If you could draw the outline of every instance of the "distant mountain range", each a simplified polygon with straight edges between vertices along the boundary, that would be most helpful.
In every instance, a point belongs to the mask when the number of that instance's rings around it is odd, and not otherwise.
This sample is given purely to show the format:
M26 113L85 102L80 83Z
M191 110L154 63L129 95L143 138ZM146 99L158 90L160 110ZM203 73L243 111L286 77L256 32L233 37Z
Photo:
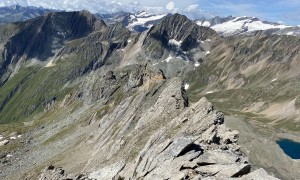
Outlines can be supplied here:
M216 16L216 17L209 19L201 18L194 20L199 26L204 26L212 28L216 31L221 35L225 36L243 34L250 35L259 31L264 31L267 33L282 35L300 35L300 28L297 26L289 26L267 21L263 21L255 17L235 17L231 16L225 17L220 17ZM144 11L141 11L137 13L120 12L111 14L101 14L99 13L95 15L109 24L117 22L122 22L123 25L132 31L141 32L150 29L154 25L158 24L164 17L171 14L150 14Z
M40 7L35 7L31 6L25 7L18 5L13 5L15 6L0 7L0 24L3 24L12 22L23 21L37 17L42 15L46 13L58 11L60 10L47 9Z
M94 15L103 20L108 24L110 24L118 22L122 22L123 26L126 27L132 31L141 32L142 32L149 29L154 25L159 23L167 14L151 14L144 11L140 11L136 13L123 12L119 12L110 14L102 14L98 13Z
M255 17L235 17L231 16L225 17L220 17L216 16L216 17L209 19L202 17L198 19L194 20L199 26L204 26L212 28L216 31L221 35L225 36L243 34L252 34L258 31L264 31L267 33L282 35L300 35L300 27L296 26L289 26L267 21L263 21ZM151 14L144 11L140 11L136 13L133 13L121 11L116 13L106 14L96 13L95 16L109 24L120 22L131 31L140 32L150 29L153 25L157 24L166 16L171 14ZM46 9L41 7L31 7L33 6L24 7L18 5L3 7L0 8L0 24L10 23L11 22L23 21L37 17L50 12L56 12L61 10Z

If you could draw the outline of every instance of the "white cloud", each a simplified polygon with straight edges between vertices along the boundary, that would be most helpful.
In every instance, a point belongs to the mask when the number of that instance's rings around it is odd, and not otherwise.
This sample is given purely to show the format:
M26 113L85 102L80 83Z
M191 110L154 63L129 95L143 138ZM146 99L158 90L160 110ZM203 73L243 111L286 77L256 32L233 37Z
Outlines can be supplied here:
M172 1L170 2L166 5L166 9L170 11L171 11L175 10L175 6L176 6L174 2Z
M197 4L191 4L193 5L189 5L187 9L187 11L192 12L197 11L198 10L198 6L200 5Z
M198 18L205 15L205 12L199 9L198 5L197 0L186 0L184 1L180 0L176 0L168 1L166 5L166 1L158 0L153 0L149 1L143 0L55 0L51 1L47 0L8 0L6 1L0 0L0 6L8 6L13 5L17 3L23 6L32 6L48 8L53 9L61 9L69 11L78 11L83 9L88 10L93 13L111 13L119 11L136 12L144 10L150 13L158 14L162 14L170 12L173 13L179 12L178 13L184 14L190 18Z
M3 1L5 0L0 0L1 2L0 1L0 6L9 6L17 4L19 4L23 6L27 6L28 4L27 0L11 0Z

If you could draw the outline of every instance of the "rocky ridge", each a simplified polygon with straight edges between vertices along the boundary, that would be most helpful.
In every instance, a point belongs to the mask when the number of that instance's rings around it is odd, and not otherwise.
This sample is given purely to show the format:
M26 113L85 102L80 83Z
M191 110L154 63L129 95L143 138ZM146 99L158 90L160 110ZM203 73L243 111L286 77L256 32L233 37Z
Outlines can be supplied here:
M126 153L121 155L117 153L119 148L125 149L134 147L125 146L128 143L125 136L120 134L122 130L117 134L121 139L112 141L111 151L106 157L118 156L118 161L113 162L94 171L76 175L67 175L63 169L50 166L41 173L39 179L61 179L65 178L74 179L213 179L226 179L231 178L250 179L258 177L265 179L277 179L268 175L265 171L261 169L251 172L251 166L245 156L239 151L240 147L237 145L238 131L232 131L225 127L223 114L215 110L211 104L204 98L188 107L187 104L187 99L183 96L184 92L181 87L181 82L175 79L168 83L169 84L162 92L153 106L142 114L135 128L130 132L125 132L130 136L136 134L134 131L150 132L147 142L143 145L138 154L132 161L126 159ZM173 115L178 113L179 115L164 121L165 115ZM105 118L104 118L99 126L100 130L105 127ZM154 129L150 130L149 126L157 123ZM107 121L113 122L117 120L108 118ZM102 148L98 150L104 152ZM159 123L160 116L162 118Z

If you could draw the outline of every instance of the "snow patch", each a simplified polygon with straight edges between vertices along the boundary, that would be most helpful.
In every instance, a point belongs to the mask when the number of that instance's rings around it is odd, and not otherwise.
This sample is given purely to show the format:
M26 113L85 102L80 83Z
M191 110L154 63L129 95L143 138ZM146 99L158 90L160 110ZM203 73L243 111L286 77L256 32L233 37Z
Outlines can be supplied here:
M204 94L209 94L213 93L213 91L209 91Z
M159 64L158 63L154 63L151 65L155 66Z
M199 61L198 63L197 61L194 65L195 67L199 67L200 65Z
M14 136L10 137L11 141L12 140L18 139Z
M277 78L276 78L272 80L270 81L273 82L277 80Z
M53 59L49 61L45 67L52 67L56 65L53 63L53 61L54 59Z
M208 21L206 21L202 23L202 26L210 27L211 23Z
M133 40L130 39L129 38L127 42L129 43Z
M14 156L10 154L7 154L6 157L9 158Z
M207 39L204 41L210 42L211 40L212 39Z
M211 27L211 28L220 33L227 34L231 34L238 31L245 32L249 32L261 30L276 29L281 29L285 28L290 27L285 25L275 24L266 23L259 20L257 20L253 18L242 17L238 17L234 19L223 23L212 26Z
M170 39L168 43L174 45L178 47L180 47L182 43L182 41L178 41L174 39Z
M127 26L128 28L132 30L133 28L134 27L140 25L144 25L148 22L151 21L155 21L161 19L166 16L166 14L158 15L150 15L145 12L140 14L139 14L136 16L132 15L130 16L134 21ZM151 26L154 26L150 24L146 27L151 28Z
M261 30L273 29L277 28L282 29L287 27L289 26L282 25L278 25L266 24L261 21L255 21L251 23L248 26L248 31L252 31Z
M210 53L210 51L206 51L205 55L209 55Z
M202 21L197 21L196 24L200 26L210 27L211 25L212 24L208 21L200 22Z
M293 32L288 32L287 35L293 35L295 33Z
M176 56L177 59L185 59L181 56Z
M19 138L20 138L23 136L21 135L16 136Z
M172 58L170 55L166 60L166 62L169 62Z
M186 90L190 88L189 87L190 85L186 83L184 86L185 91Z

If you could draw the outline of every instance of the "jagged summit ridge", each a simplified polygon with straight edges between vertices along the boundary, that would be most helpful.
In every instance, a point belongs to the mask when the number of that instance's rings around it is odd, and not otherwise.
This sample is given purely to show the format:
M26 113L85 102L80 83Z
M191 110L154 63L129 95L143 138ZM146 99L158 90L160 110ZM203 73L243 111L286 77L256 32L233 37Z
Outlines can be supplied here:
M53 56L64 46L66 42L76 39L84 37L90 34L91 32L100 30L106 27L104 22L95 18L92 14L87 11L81 11L79 12L59 12L49 13L28 21L17 23L13 33L4 44L1 50L3 59L0 63L2 64L0 74L0 76L4 76L9 77L11 73L17 72L24 64L27 60L36 59L40 61L46 61Z
M178 61L182 63L189 62L197 64L203 59L208 51L209 47L204 45L204 41L213 39L218 35L215 31L207 27L201 27L183 15L177 14L173 14L175 15L165 17L159 24L154 26L148 31L145 39L143 42L143 46L145 50L145 54L153 59L157 62L157 59L161 59L163 63L164 62L174 62ZM169 70L173 70L170 67ZM176 66L179 67L180 65Z

